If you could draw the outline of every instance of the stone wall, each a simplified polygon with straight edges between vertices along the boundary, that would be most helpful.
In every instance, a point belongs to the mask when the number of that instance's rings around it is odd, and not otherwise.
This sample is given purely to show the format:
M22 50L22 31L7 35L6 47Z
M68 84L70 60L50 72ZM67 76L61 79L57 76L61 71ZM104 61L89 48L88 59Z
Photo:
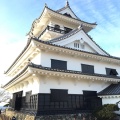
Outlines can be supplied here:
M84 113L80 114L69 114L55 115L51 115L37 116L36 117L33 115L22 113L13 111L9 111L7 110L5 114L7 115L5 116L9 116L9 118L12 118L14 115L16 118L16 120L97 120L97 118L91 117L91 114L87 113L89 114ZM7 119L9 120L11 119Z
M37 120L97 120L97 118L91 117L91 114L67 114L63 115L52 115L42 116L38 116L34 119Z
M6 110L5 115L10 118L13 118L11 117L15 116L16 120L35 120L35 116L33 115L22 113L19 112Z

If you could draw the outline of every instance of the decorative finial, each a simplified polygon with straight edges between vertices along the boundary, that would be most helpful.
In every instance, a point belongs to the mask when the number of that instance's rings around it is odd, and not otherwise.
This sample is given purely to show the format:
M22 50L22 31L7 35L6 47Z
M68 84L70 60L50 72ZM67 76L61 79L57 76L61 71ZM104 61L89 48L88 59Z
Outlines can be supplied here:
M47 4L45 2L45 7L47 7Z
M82 24L78 26L78 29L82 29L82 27L83 29Z
M68 0L66 0L66 7L70 5L69 4Z

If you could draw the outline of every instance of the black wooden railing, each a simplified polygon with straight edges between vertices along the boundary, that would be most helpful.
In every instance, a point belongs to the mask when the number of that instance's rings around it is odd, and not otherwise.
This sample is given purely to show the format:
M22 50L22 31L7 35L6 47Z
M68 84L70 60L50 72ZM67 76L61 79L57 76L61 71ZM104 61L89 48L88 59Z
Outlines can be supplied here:
M72 29L69 28L65 30L62 30L62 29L50 26L47 26L43 31L38 38L39 38L43 35L46 30L52 31L55 32L62 34L64 34L69 33Z
M30 109L35 110L37 110L38 106L37 108L38 104L38 94L30 96Z

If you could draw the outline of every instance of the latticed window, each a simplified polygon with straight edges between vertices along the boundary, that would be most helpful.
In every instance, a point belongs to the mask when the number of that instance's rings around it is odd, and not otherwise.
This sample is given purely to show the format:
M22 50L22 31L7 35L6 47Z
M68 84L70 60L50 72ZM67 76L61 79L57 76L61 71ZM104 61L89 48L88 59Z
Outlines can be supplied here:
M26 102L30 102L30 97L32 93L32 91L28 91L30 92L26 92L26 100L25 98Z
M62 101L68 101L68 90L58 89L51 89L51 101L55 102Z
M82 71L83 73L87 73L94 74L94 66L91 65L81 64Z
M55 25L55 29L58 30L60 29L60 26L59 25Z
M106 69L106 74L109 75L114 75L114 76L118 75L117 71L115 70L117 69L107 68Z
M55 69L66 70L67 70L67 61L63 61L59 60L51 59L51 68Z
M74 48L79 48L80 47L79 43L75 42L77 43L74 43Z

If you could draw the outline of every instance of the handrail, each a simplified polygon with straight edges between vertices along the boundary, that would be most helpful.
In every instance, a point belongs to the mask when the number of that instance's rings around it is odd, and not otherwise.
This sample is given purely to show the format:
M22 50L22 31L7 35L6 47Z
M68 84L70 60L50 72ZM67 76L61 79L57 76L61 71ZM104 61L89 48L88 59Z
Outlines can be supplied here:
M66 30L62 30L62 29L50 26L47 26L42 32L38 38L38 39L43 35L46 30L52 31L55 32L62 34L65 34L71 31Z

